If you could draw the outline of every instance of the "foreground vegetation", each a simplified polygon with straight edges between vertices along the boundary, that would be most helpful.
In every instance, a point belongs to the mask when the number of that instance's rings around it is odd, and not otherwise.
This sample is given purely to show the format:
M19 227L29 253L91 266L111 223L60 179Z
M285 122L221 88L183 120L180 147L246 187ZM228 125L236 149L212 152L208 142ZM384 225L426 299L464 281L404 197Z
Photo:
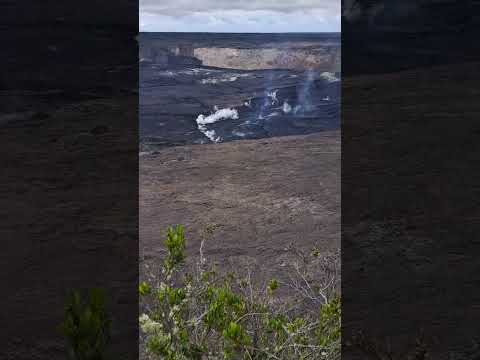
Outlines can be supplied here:
M85 298L78 290L71 293L66 303L64 319L60 328L66 339L68 359L77 360L101 360L106 359L106 349L110 340L111 332L110 318L107 314L105 303L106 298L103 289L93 288Z
M243 273L229 273L219 272L208 262L203 253L205 238L201 242L199 258L191 266L187 265L185 251L186 242L183 226L168 229L165 245L168 251L159 273L149 281L140 283L139 290L141 297L142 313L139 319L142 332L141 339L148 357L169 360L194 359L336 359L340 358L340 340L341 306L339 290L339 254L323 254L316 250L309 254L290 248L295 260L286 271L289 280L270 279L263 287L255 286L249 268Z

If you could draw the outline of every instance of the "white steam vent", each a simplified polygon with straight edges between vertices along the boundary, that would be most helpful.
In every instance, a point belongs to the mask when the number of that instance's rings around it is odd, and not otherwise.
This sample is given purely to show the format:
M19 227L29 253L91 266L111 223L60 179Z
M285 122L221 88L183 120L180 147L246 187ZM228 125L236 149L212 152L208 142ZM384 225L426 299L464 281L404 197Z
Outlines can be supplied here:
M322 72L320 75L321 78L329 82L336 82L340 80L334 75L336 74L329 72Z
M230 108L221 109L215 108L215 113L211 114L212 115L205 116L202 114L199 115L196 120L199 131L200 131L213 142L217 143L222 141L221 137L217 136L214 130L208 130L206 125L215 123L222 120L231 119L239 119L238 110Z
M282 109L285 114L286 112L286 114L291 112L292 111L292 107L288 102L284 101Z
M277 103L278 103L277 95L278 91L279 90L273 90L275 91L268 92L267 95L271 100L271 104L272 106L276 104Z

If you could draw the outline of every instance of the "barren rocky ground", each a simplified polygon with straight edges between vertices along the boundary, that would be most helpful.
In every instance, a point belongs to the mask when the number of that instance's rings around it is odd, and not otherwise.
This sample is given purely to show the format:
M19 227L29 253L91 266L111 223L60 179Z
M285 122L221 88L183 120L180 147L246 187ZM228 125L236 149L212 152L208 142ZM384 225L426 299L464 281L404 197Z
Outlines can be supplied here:
M185 224L189 241L187 250L190 254L198 252L202 232L206 226L215 224L219 226L205 247L205 255L222 263L248 259L259 266L263 276L273 275L281 267L286 255L285 249L291 242L302 249L312 249L315 245L324 250L339 249L340 243L340 131L334 131L310 135L239 141L220 144L182 146L165 149L154 155L145 155L140 157L140 260L148 262L154 261L162 256L164 234L168 225Z

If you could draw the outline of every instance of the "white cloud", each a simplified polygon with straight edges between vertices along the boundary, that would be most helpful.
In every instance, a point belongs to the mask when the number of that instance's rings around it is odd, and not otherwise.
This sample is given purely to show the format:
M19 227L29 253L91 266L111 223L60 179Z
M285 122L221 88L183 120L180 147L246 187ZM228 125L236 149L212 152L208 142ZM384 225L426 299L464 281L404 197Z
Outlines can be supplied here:
M212 32L307 32L340 31L340 0L270 0L234 2L230 0L202 0L198 1L174 0L140 0L140 31L195 32L199 31Z

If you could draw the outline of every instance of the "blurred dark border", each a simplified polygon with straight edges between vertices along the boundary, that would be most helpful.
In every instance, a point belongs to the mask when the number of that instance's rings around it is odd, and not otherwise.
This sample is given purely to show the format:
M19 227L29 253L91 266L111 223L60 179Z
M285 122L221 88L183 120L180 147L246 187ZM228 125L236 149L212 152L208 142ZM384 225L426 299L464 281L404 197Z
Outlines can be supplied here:
M480 109L478 98L480 55L478 37L480 4L476 1L384 0L361 1L343 0L342 21L342 288L343 359L478 359L478 343L480 265L478 261L480 216L479 207L480 192L478 167L480 150Z
M138 359L138 46L135 38L138 32L138 2L125 0L111 1L88 1L74 2L44 1L1 1L0 8L1 58L0 81L1 205L0 237L3 245L1 253L2 304L0 336L3 340L0 355L2 359L66 359L65 342L59 330L67 295L71 289L86 290L93 287L105 288L107 295L107 310L112 318L113 328L110 355L117 359Z

